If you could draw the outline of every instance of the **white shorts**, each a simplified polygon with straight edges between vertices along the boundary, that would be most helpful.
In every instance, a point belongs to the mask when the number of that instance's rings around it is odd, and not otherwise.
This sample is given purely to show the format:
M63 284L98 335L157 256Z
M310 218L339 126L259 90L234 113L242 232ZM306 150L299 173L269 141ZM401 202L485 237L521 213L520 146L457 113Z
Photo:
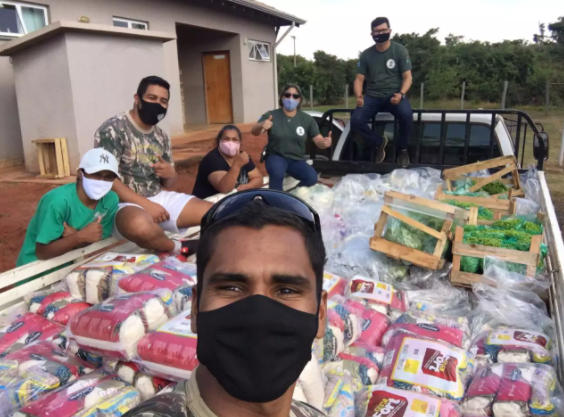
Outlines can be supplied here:
M187 229L179 229L177 225L177 221L187 203L194 197L190 195L181 193L167 191L163 191L152 197L148 198L149 201L160 205L166 209L170 216L170 219L158 225L165 231L177 234L182 233ZM119 239L125 239L117 229L115 222L112 235ZM131 203L120 203L118 206L118 211L127 206L132 206L142 208L138 205Z

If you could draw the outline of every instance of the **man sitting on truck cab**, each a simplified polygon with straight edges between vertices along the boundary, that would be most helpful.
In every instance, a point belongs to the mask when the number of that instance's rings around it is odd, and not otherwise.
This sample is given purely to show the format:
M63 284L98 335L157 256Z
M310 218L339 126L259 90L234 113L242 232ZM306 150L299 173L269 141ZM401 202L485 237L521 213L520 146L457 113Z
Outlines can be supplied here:
M67 184L50 191L42 197L38 205L37 210L27 229L25 240L17 261L17 266L21 266L35 261L51 259L62 255L72 250L101 240L110 237L112 231L119 200L117 195L111 191L113 182L118 177L118 163L113 155L102 149L94 149L89 151L82 157L77 174L77 179L76 183Z
M362 52L358 65L358 72L354 85L354 89L357 100L357 108L354 112L351 120L353 129L360 133L368 147L377 150L375 162L380 163L384 161L386 154L385 149L388 143L388 138L380 135L371 129L369 124L378 112L385 111L392 113L399 122L399 138L394 138L396 142L396 147L399 151L398 164L405 169L409 164L408 143L411 136L413 121L412 109L406 95L412 84L412 67L408 52L403 45L390 41L391 31L389 21L386 17L378 17L371 24L373 38L376 45ZM366 79L367 83L366 97L363 97L363 87Z
M186 194L169 191L177 183L178 178L172 158L171 140L157 125L166 115L169 104L170 86L168 82L158 76L150 76L141 80L134 98L134 108L121 113L105 121L95 134L95 147L103 148L113 154L119 162L119 177L114 183L114 190L120 199L114 230L114 236L132 241L142 248L156 251L187 254L190 249L190 241L170 240L164 232L178 233L189 227L199 225L202 217L213 204Z

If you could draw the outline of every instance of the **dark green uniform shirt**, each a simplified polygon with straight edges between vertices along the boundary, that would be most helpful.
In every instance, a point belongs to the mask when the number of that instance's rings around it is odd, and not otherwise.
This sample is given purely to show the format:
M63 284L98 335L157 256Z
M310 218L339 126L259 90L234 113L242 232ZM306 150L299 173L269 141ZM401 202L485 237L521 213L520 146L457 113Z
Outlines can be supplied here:
M374 45L362 53L358 65L358 74L366 76L367 88L367 95L372 97L379 98L387 97L400 92L403 79L402 74L412 69L411 63L407 49L402 45L392 41L390 46L385 52L379 52Z
M313 117L299 110L293 118L287 117L282 108L265 113L259 120L259 124L273 115L273 126L268 132L268 137L267 154L277 155L295 160L305 160L306 140L312 139L320 134L319 128Z

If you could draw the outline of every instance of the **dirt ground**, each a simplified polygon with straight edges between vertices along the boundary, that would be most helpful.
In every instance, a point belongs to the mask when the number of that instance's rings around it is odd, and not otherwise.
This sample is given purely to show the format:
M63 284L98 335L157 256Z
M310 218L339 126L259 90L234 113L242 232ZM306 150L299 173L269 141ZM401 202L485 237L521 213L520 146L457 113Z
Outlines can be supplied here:
M22 245L28 225L35 212L38 202L45 193L55 188L55 185L20 183L0 183L0 273L15 267L16 260ZM175 191L191 193L194 185L199 162L207 152L211 150L214 145L212 140L205 140L177 146L173 146L173 152L189 158L176 162L179 175L179 181ZM259 163L261 151L266 143L266 136L254 137L249 134L243 134L243 149L247 151L261 172L266 174L263 164Z

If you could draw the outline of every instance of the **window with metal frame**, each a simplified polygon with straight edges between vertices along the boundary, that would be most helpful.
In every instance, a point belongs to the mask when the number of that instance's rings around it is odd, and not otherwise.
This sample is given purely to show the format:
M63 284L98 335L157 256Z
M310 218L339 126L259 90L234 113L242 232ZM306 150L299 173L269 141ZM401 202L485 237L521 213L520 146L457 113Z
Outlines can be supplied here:
M148 22L134 20L130 19L114 17L113 20L113 26L117 27L121 27L131 29L149 30L148 29Z
M271 59L270 54L270 45L269 43L251 40L248 41L249 55L250 60L266 62L270 62Z
M48 18L47 7L39 5L9 1L0 0L0 38L7 38L19 37L34 31L40 29L48 24Z

